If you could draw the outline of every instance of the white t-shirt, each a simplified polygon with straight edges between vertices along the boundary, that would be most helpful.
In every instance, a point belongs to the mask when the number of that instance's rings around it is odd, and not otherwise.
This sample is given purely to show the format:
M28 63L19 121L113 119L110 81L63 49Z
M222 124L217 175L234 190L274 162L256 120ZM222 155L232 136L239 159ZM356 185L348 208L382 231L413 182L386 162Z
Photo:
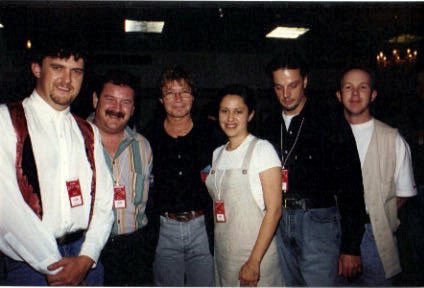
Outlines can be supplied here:
M394 179L396 190L396 196L401 197L411 197L416 195L416 190L412 167L411 154L409 146L398 132L396 142L396 162ZM360 124L351 124L352 131L354 135L361 164L363 166L367 151L370 143L374 128L374 119Z
M262 186L260 180L259 174L267 169L275 167L281 167L281 162L273 146L266 140L260 139L257 143L253 152L250 164L248 168L248 177L254 200L255 200L260 209L264 210L265 208ZM222 149L224 149L215 169L225 170L226 169L240 169L242 166L245 155L246 155L249 144L255 137L251 135L248 135L241 145L234 150L230 151L225 150L225 145L218 147L213 154L213 165L215 165L216 159ZM218 184L221 179L217 179Z
M283 117L286 129L287 130L289 130L290 124L292 119L296 116L298 115L286 115L283 111L282 113L282 117Z

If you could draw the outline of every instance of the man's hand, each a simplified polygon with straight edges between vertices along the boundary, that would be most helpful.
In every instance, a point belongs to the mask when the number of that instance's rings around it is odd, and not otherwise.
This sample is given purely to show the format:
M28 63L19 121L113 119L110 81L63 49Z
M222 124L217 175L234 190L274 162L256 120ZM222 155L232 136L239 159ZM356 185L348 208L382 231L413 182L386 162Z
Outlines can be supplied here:
M345 254L341 254L339 258L338 273L340 275L342 275L347 278L353 278L362 272L362 267L361 260L360 256L351 255Z
M92 259L87 256L81 255L83 256L71 257L65 257L58 261L48 266L48 270L52 271L57 269L62 268L57 274L53 275L48 275L47 279L49 284L55 286L64 285L68 286L73 285L79 285L85 278L87 273L94 263Z
M240 286L257 286L258 280L259 282L260 267L259 263L252 263L254 262L248 260L241 268L240 272L239 273Z

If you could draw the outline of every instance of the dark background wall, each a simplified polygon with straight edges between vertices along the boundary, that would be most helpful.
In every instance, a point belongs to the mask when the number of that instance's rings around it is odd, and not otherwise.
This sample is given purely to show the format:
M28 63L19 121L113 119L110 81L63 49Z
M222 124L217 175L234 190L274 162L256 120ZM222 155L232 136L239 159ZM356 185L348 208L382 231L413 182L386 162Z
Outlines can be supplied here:
M107 69L118 67L129 70L139 77L142 89L140 106L138 110L140 126L144 126L154 115L157 92L156 82L160 73L167 65L182 64L192 72L198 84L199 90L196 101L196 113L202 113L206 104L212 101L218 89L226 84L238 82L249 85L258 92L259 108L266 111L269 105L273 105L269 82L264 71L265 65L275 51L288 46L301 47L310 58L311 70L309 81L309 93L311 97L322 97L324 101L334 102L334 92L339 71L348 63L364 63L377 69L376 55L381 51L390 56L392 49L404 50L410 48L418 51L418 58L406 65L393 65L377 71L380 91L375 111L394 125L401 125L403 112L409 105L415 89L414 82L415 70L424 52L422 24L424 6L422 2L392 3L318 2L216 2L80 1L1 1L0 6L0 21L5 27L0 30L0 101L4 102L26 96L33 86L26 61L26 40L49 41L43 37L53 31L78 37L84 41L92 52L92 64L86 76L85 88L74 105L74 110L84 116L90 111L91 96L90 81L94 74L104 73ZM123 22L125 18L137 20L166 20L163 34L129 33L123 32ZM283 40L267 39L263 37L276 26L280 24L309 27L310 31L297 40ZM390 43L391 39L402 34L418 35L418 40L408 43Z
M416 92L416 74L423 66L423 30L424 2L240 2L170 1L4 1L0 1L0 21L5 27L0 29L0 102L14 101L26 97L35 85L29 71L27 41L49 41L48 34L54 32L73 37L78 34L74 41L85 41L91 53L92 60L85 78L85 85L72 108L78 115L87 116L91 111L91 86L94 76L112 68L119 68L131 71L138 77L142 88L140 105L137 109L137 125L142 128L154 117L157 104L158 89L156 82L161 72L166 66L181 64L192 72L199 88L194 111L196 117L205 117L218 89L229 83L239 82L255 89L259 101L254 126L266 125L265 117L276 105L264 68L273 53L288 46L300 47L310 58L310 69L308 93L309 97L317 97L331 105L337 105L334 94L339 71L348 64L363 63L376 70L379 93L373 109L376 116L399 129L411 145L415 171L422 171L415 177L422 185L424 176L424 144L417 141L417 132L424 133L424 96L420 99ZM400 247L404 272L397 284L422 286L424 282L423 268L424 201L422 196L419 201L411 201L412 208L407 207L401 215L402 224L399 233ZM164 32L159 35L140 33L125 34L123 30L124 18L135 20L165 20ZM297 40L285 40L265 39L265 35L278 25L306 26L311 30ZM376 58L381 51L388 57L385 65L379 65ZM418 53L414 59L405 58L405 52L408 48ZM401 61L394 60L392 52L395 48L402 55ZM401 41L411 37L403 35L414 35L416 39L408 42Z

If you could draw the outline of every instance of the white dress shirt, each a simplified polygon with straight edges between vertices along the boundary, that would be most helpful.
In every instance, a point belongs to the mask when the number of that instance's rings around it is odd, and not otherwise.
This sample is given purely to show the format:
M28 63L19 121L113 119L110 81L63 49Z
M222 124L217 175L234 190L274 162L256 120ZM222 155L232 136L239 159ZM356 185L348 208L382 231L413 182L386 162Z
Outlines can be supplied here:
M61 111L55 110L42 99L34 90L31 96L22 101L27 121L37 168L43 211L43 216L41 221L24 201L17 183L15 163L16 155L16 137L7 107L2 104L0 108L0 250L12 259L25 261L38 271L45 274L52 274L46 267L62 258L56 243L56 238L72 232L87 228L89 218L91 199L91 187L92 171L86 156L84 140L78 125L68 109ZM96 170L96 193L92 220L79 254L88 256L97 262L101 251L109 235L113 219L112 205L113 197L112 179L105 162L98 129L94 128L95 144L94 151ZM79 180L82 192L83 202L82 206L71 208L65 181Z

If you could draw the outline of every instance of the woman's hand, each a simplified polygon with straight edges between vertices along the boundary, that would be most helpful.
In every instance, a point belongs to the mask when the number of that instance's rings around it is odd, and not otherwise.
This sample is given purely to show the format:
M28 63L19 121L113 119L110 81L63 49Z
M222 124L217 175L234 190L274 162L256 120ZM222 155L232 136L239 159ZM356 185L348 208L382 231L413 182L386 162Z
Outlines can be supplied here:
M257 286L258 280L259 282L260 272L260 263L258 262L254 263L253 261L249 260L241 267L241 269L239 273L240 286L250 286L252 287Z

